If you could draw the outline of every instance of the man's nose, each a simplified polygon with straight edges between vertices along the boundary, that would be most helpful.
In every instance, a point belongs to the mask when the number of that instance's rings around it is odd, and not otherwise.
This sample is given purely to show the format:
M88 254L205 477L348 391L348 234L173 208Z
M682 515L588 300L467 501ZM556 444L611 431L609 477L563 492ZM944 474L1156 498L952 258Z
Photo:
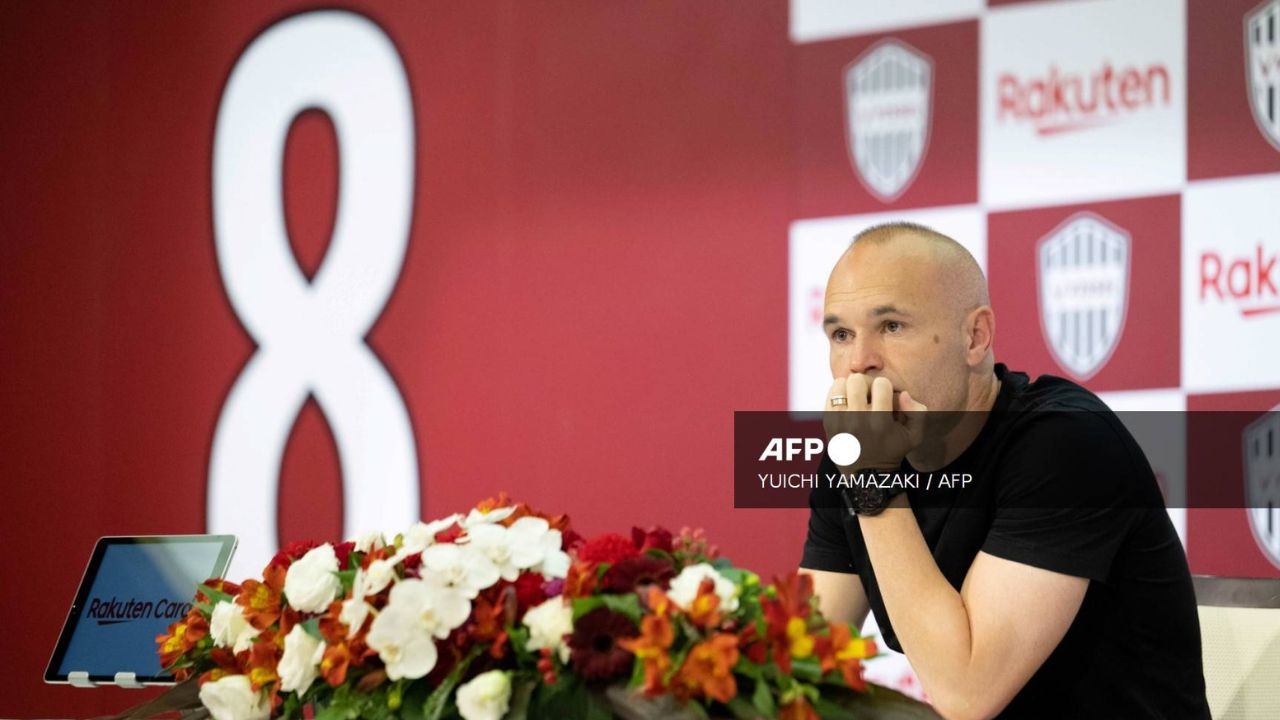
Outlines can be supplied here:
M866 339L858 338L853 341L849 359L849 374L864 373L881 370L883 366L880 347L876 339Z

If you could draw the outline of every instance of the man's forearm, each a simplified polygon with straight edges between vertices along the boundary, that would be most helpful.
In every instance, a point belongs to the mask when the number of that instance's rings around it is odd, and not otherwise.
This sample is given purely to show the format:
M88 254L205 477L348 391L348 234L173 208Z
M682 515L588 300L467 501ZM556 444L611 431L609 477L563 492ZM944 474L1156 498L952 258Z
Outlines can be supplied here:
M925 688L936 702L945 701L950 704L963 698L974 682L971 672L972 643L969 616L961 596L943 576L927 546L905 496L899 496L878 516L859 516L860 526L887 612L902 647Z

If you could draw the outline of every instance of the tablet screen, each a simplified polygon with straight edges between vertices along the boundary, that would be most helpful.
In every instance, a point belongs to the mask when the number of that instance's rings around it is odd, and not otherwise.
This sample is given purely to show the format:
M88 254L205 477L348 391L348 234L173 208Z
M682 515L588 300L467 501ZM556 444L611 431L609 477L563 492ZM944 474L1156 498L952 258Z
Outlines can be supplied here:
M165 683L173 679L161 669L155 638L189 611L197 586L206 579L223 576L235 543L234 536L224 535L192 536L108 537L98 541L45 676L47 682L66 682L69 672L87 672L92 681L109 682L120 672L133 672L139 682Z

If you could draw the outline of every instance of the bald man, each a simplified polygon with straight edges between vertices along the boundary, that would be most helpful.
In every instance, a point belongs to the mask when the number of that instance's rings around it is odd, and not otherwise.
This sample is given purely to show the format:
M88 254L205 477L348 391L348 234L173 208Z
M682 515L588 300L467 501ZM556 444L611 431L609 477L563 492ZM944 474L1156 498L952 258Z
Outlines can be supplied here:
M1154 475L1131 435L1097 397L1074 383L1048 375L1031 380L994 362L995 320L982 271L963 245L924 226L898 222L861 232L833 269L826 289L824 319L834 381L826 400L826 432L851 432L861 441L862 454L853 466L837 468L827 459L819 474L906 471L972 475L973 482L947 503L926 503L916 490L815 489L811 498L811 514L801 567L813 575L822 610L831 620L861 624L871 609L885 643L906 654L934 706L945 718L1208 718L1194 594L1184 552L1162 503Z

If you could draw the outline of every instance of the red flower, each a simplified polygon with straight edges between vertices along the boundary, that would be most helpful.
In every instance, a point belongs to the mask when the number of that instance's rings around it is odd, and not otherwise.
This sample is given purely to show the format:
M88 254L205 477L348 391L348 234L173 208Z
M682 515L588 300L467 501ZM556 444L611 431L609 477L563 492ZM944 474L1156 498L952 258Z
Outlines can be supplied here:
M648 585L664 584L675 575L671 561L644 555L623 560L609 569L605 576L605 585L611 592L626 592Z
M778 717L779 720L819 720L819 716L807 701L804 696L798 696L794 701L781 708Z
M544 601L547 597L544 587L546 582L545 578L540 574L526 571L520 574L514 584L518 613L522 617L524 611L537 605Z
M567 642L571 650L571 666L587 680L604 680L623 674L631 669L634 655L619 644L621 640L636 637L639 633L634 623L624 615L602 608L598 608L577 619L573 633Z
M784 673L791 673L791 657L801 658L810 656L813 652L815 640L808 630L808 620L812 607L813 584L812 576L793 571L783 578L776 579L771 588L773 597L761 596L761 607L767 623L767 635L773 650L774 660Z
M295 560L299 559L308 552L321 544L311 539L306 541L295 541L288 544L275 555L269 564L269 567L281 567L287 569Z
M669 553L673 550L673 537L671 532L664 528L653 526L647 529L632 527L632 541L637 550L641 552L651 549L659 550Z
M339 570L347 570L350 554L355 548L355 543L352 541L347 541L334 546L334 550L338 565Z
M638 556L639 552L630 540L617 533L608 533L596 537L586 542L578 551L578 556L580 560L593 563L607 563L614 565L624 560Z

